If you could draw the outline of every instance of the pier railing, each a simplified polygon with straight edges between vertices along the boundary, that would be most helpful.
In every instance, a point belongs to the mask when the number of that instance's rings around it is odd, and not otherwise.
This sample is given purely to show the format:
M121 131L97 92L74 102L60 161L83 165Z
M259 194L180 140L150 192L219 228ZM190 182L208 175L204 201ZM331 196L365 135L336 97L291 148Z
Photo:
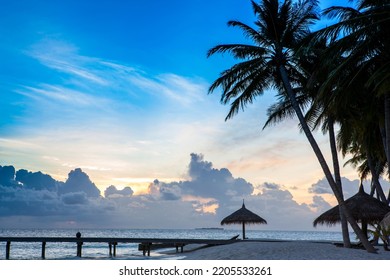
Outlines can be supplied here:
M116 246L120 243L139 243L139 250L143 251L143 255L147 255L150 256L150 250L154 248L172 247L176 247L176 253L180 247L182 252L185 245L192 244L221 245L228 244L238 241L235 239L199 239L155 238L131 238L109 237L81 237L81 233L77 233L76 237L0 237L0 242L6 242L6 259L10 259L11 245L12 242L23 242L28 243L33 242L42 243L41 258L45 260L46 250L46 244L50 242L59 243L76 243L76 257L82 257L82 246L86 243L107 243L109 250L109 256L114 257L116 256Z

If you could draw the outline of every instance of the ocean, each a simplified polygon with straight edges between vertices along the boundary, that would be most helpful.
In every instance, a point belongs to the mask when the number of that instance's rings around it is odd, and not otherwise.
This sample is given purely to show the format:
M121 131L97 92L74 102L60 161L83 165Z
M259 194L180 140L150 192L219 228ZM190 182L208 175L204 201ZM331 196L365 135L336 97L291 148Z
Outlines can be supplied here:
M210 229L77 229L27 229L23 230L19 229L0 229L0 236L5 237L9 236L32 237L75 237L77 231L81 232L82 237L113 237L136 238L162 238L215 239L229 239L236 235L240 234L241 239L241 230L229 229L216 229L212 228ZM250 239L267 239L290 240L338 241L342 241L342 236L340 232L328 231L281 231L259 230L246 230L246 236ZM41 243L27 243L11 242L10 259L26 260L41 259ZM76 256L76 244L72 243L56 243L48 242L46 245L46 259L78 259ZM82 259L111 259L107 243L84 243L82 251ZM138 249L138 244L123 244L119 243L117 247L117 254L115 259L147 259L150 257L144 257ZM161 253L168 249L162 249L150 252L153 259L180 259L180 254L167 255ZM6 242L0 242L0 260L6 259ZM355 239L351 234L351 240Z

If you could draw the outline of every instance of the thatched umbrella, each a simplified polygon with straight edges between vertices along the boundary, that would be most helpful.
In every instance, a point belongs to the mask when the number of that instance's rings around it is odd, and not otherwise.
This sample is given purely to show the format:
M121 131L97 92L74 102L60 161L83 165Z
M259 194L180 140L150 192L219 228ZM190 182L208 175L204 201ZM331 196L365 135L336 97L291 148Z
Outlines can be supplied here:
M241 208L230 215L226 217L221 221L221 225L228 224L242 224L243 238L244 239L246 239L245 234L245 224L257 224L255 223L263 224L267 224L266 220L262 218L256 214L245 208L245 206L244 201L242 207L243 208Z
M389 214L388 212L380 223L380 225L382 232L382 237L384 249L387 251L389 251L388 245L390 244L390 211Z
M386 204L371 196L364 192L363 186L361 183L358 193L346 200L345 199L345 204L348 209L353 217L356 221L361 223L363 232L367 235L367 227L368 223L380 223L386 214L390 211L390 207ZM338 205L325 212L313 221L314 228L319 224L333 225L340 222L340 216L339 209Z
M386 214L383 219L380 223L381 227L386 230L389 230L390 228L390 212Z

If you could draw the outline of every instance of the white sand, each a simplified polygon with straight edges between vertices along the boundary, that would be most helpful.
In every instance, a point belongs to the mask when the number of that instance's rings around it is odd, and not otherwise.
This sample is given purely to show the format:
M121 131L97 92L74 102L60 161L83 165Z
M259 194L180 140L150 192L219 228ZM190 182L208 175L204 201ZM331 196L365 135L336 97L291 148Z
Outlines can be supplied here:
M336 246L329 242L295 241L279 241L275 242L253 241L241 241L233 244L216 246L198 249L193 251L187 251L186 249L180 257L187 260L390 260L390 251L384 251L382 246L375 247L378 249L376 254L370 253L363 249L349 249Z

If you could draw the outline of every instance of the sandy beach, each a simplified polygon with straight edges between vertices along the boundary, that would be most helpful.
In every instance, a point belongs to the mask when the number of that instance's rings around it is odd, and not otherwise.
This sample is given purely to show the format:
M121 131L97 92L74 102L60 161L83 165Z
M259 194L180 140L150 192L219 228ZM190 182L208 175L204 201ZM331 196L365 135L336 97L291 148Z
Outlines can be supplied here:
M390 251L384 251L383 246L377 246L377 254L369 253L362 249L350 249L338 247L330 242L296 241L277 241L273 242L265 241L242 241L236 243L218 246L202 248L194 250L184 250L183 256L185 260L390 260Z

